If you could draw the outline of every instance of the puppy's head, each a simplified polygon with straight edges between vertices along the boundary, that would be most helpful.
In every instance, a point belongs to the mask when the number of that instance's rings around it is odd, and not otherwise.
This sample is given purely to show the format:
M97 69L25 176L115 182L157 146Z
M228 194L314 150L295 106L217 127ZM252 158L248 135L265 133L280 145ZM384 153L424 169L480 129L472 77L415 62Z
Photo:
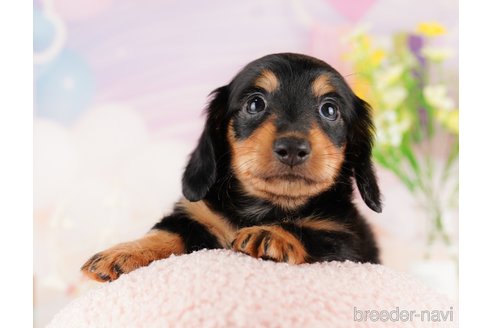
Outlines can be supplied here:
M308 56L293 54L276 54L263 57L247 65L229 84L214 91L208 110L207 122L197 147L191 155L183 177L183 194L188 200L195 201L204 198L208 191L221 175L217 168L221 161L226 161L245 192L250 195L260 198L287 209L294 209L306 203L311 198L335 186L344 165L349 167L364 201L372 209L377 212L381 211L380 195L371 160L373 132L369 105L355 95L340 74L326 63Z

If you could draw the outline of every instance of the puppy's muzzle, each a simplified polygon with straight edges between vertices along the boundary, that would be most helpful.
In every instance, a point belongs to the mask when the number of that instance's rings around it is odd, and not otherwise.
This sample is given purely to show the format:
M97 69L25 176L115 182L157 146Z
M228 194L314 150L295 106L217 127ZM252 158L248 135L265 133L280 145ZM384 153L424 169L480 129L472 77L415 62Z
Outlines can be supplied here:
M301 164L306 161L309 157L311 152L311 147L309 141L305 139L294 137L283 137L278 139L274 142L273 149L274 154L277 159L281 162L292 167Z

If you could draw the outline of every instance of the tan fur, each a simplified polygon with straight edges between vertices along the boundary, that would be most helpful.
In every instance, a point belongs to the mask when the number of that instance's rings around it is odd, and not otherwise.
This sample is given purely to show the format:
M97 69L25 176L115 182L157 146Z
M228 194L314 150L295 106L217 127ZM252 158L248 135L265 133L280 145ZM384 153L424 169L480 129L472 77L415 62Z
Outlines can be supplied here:
M312 148L311 157L309 161L311 166L309 170L312 172L313 179L319 178L318 179L323 181L323 185L321 188L327 189L329 187L334 183L335 179L338 175L345 157L345 145L337 147L321 129L317 125L310 129L309 138Z
M148 265L153 261L169 257L172 254L180 254L184 253L185 248L181 237L177 234L160 230L153 230L139 240L119 244L95 255L84 264L81 269L84 274L92 279L100 281L111 281L118 278L121 273L128 273L140 267Z
M324 75L320 75L313 81L312 86L312 90L313 94L317 97L320 97L327 93L328 93L334 90L333 86L330 83L328 76Z
M190 218L204 225L218 240L222 247L229 248L231 243L235 236L237 229L230 224L227 219L212 211L203 201L191 202L183 198L177 205L181 207L189 214Z
M317 217L307 217L295 222L295 224L301 227L307 228L315 230L332 231L337 232L352 233L346 225L330 220Z
M277 90L279 86L279 82L277 77L275 75L271 70L266 69L262 71L261 75L257 78L255 82L255 86L261 88L270 93L272 93Z
M260 126L245 140L235 140L232 122L229 126L228 139L231 146L232 164L234 171L241 182L246 192L260 198L265 199L285 209L294 209L304 204L312 197L329 188L334 182L344 160L344 147L336 147L317 125L311 128L308 136L302 136L298 131L294 135L298 137L307 137L311 144L312 151L309 159L303 164L291 169L282 164L274 157L272 148L274 141L277 137L274 121L276 117L271 117ZM286 180L282 174L294 174L305 179Z
M286 262L292 264L306 263L307 253L302 244L295 236L278 226L268 226L256 226L240 229L238 232L237 237L233 244L233 250L241 252L257 258L267 258L279 262Z

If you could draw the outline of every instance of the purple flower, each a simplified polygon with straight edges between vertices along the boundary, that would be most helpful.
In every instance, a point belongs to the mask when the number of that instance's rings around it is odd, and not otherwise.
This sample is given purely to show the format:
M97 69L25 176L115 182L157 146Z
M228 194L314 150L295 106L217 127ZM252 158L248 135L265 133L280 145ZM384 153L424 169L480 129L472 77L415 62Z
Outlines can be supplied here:
M417 35L411 34L408 36L407 43L408 41L408 46L412 52L419 62L421 66L425 66L425 58L422 56L421 51L424 41L422 37Z
M418 110L419 120L420 126L421 126L425 129L423 130L427 129L428 121L429 117L426 109L422 107L419 107Z

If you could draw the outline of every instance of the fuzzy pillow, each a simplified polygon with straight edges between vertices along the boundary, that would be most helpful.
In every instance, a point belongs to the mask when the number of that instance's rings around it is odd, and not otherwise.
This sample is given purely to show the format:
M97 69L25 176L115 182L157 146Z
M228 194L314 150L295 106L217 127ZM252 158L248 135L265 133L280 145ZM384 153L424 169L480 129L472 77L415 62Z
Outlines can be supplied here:
M450 300L426 287L413 278L380 265L354 263L349 261L296 265L260 260L226 250L203 250L188 255L176 256L154 262L149 266L122 276L114 282L103 284L75 300L59 312L48 326L52 328L87 327L344 327L378 326L397 327L401 326L424 327L457 327L457 309Z

